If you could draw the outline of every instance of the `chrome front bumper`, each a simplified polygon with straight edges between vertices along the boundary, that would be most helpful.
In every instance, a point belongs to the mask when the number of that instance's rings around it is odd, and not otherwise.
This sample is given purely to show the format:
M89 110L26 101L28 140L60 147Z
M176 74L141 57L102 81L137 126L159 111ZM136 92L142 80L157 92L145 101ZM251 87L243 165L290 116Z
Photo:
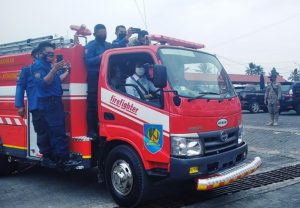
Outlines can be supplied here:
M219 187L224 186L238 179L246 176L252 173L258 169L262 163L262 161L260 157L255 157L253 161L250 163L242 163L242 164L227 170L220 172L216 175L208 178L202 179L197 179L197 190L202 191L204 191L212 189Z

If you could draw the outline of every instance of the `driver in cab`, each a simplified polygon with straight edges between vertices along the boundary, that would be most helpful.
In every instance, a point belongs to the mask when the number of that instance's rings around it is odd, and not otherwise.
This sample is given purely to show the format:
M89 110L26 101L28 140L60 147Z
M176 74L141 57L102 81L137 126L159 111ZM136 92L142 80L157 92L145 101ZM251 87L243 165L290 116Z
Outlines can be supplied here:
M146 74L146 70L142 62L136 62L135 67L135 73L131 76L126 79L126 85L133 85L137 86L137 87L143 95L146 100L150 100L156 97L155 96L155 95L158 90L151 81L147 79ZM136 88L132 86L126 86L126 93L141 99L141 97Z

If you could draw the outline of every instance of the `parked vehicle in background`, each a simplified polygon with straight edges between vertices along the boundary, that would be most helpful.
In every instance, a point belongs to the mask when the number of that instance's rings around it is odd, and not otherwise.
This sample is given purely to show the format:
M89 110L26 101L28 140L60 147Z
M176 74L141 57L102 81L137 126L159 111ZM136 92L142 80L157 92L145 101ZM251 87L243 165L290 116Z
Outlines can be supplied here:
M300 82L295 82L297 83L294 83L292 88L293 98L293 103L294 109L299 116L300 114Z
M241 103L242 110L248 110L252 113L257 113L261 110L265 111L263 112L268 112L267 107L264 103L264 98L265 90L261 90L259 85L248 85L250 86L245 86L243 90L238 93Z
M244 91L245 87L246 86L235 86L234 88L235 92L239 95L240 92Z
M265 89L261 90L259 85L250 85L246 86L240 86L235 88L236 91L239 97L241 102L242 110L248 110L252 113L257 113L262 110L262 111L266 112L268 111L267 107L268 106L264 104L264 99ZM300 114L300 82L283 82L279 84L281 84L282 96L280 102L280 112L284 112L292 110L295 110L297 114Z
M293 86L293 82L283 82L285 83L280 83L281 85L282 96L280 102L280 112L282 112L292 110L294 109L293 96L293 92L292 90Z
M295 112L298 114L300 114L300 82L284 82L286 83L281 83L282 91L282 97L280 103L280 112L285 112L291 110L297 111Z

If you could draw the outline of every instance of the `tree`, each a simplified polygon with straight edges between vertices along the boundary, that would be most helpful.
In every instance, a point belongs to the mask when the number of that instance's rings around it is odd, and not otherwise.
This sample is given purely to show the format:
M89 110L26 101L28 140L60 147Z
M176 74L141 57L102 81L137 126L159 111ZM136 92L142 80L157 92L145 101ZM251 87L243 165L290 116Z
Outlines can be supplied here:
M208 74L212 73L211 70L211 69L208 63L200 63L200 69L202 73L204 73Z
M279 73L277 71L275 67L273 67L269 74L269 76L275 76L275 77L279 76Z
M258 75L262 74L264 75L265 73L263 69L264 68L259 65L257 65L252 62L251 62L247 68L245 72L246 72L247 75Z
M258 64L255 71L257 75L262 75L260 74L264 75L265 73L263 69L264 68L259 65Z
M300 72L296 67L291 73L288 79L288 80L295 81L300 81Z
M265 88L265 84L264 75L262 74L260 74L260 89L264 89Z

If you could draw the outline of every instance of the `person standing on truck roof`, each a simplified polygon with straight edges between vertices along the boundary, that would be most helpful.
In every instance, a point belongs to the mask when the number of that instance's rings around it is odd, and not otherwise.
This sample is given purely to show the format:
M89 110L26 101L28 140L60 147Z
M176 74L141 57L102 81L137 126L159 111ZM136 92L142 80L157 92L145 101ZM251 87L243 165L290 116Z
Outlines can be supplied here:
M66 136L64 107L62 101L63 90L62 89L61 82L66 78L69 73L69 66L63 60L57 63L53 63L55 45L48 42L41 42L38 47L40 52L40 58L32 66L32 72L37 90L39 104L39 108L46 122L49 135L49 140L42 143L44 145L51 149L51 153L43 154L43 159L44 163L52 164L54 163L60 166L77 166L79 162L69 159L69 152L68 137Z
M18 112L19 116L23 117L25 112L24 105L24 98L25 90L27 95L28 103L28 109L31 114L32 118L32 122L34 127L34 129L37 134L37 144L41 153L44 155L50 155L51 151L48 144L43 144L49 140L48 137L47 129L45 124L45 120L42 115L38 107L38 99L37 90L34 83L34 78L32 75L32 64L21 69L20 73L17 80L16 87L15 103L15 107L18 108ZM37 48L32 50L31 56L34 64L39 57L39 52Z
M148 38L147 39L148 32L144 30L140 30L142 31L139 31L137 37L133 37L129 39L128 47L129 46L135 46L150 45L150 42Z
M91 41L87 44L85 48L84 59L87 69L87 123L88 129L87 136L94 138L98 136L98 107L97 109L98 82L100 66L102 58L102 55L104 52L112 47L111 43L105 41L107 36L106 27L102 24L97 24L94 28L94 32L95 40Z
M280 107L281 91L281 85L276 83L276 79L277 75L273 73L272 73L270 77L270 82L268 86L266 88L264 99L264 103L267 104L268 108L268 113L269 111L271 120L267 125L272 126L277 126L278 124L279 111Z
M115 39L112 43L112 47L114 48L118 48L127 47L127 45L129 41L129 39L131 36L132 35L131 28L128 29L128 31L126 31L126 27L123 25L118 25L116 28L115 33L117 37L117 39Z

